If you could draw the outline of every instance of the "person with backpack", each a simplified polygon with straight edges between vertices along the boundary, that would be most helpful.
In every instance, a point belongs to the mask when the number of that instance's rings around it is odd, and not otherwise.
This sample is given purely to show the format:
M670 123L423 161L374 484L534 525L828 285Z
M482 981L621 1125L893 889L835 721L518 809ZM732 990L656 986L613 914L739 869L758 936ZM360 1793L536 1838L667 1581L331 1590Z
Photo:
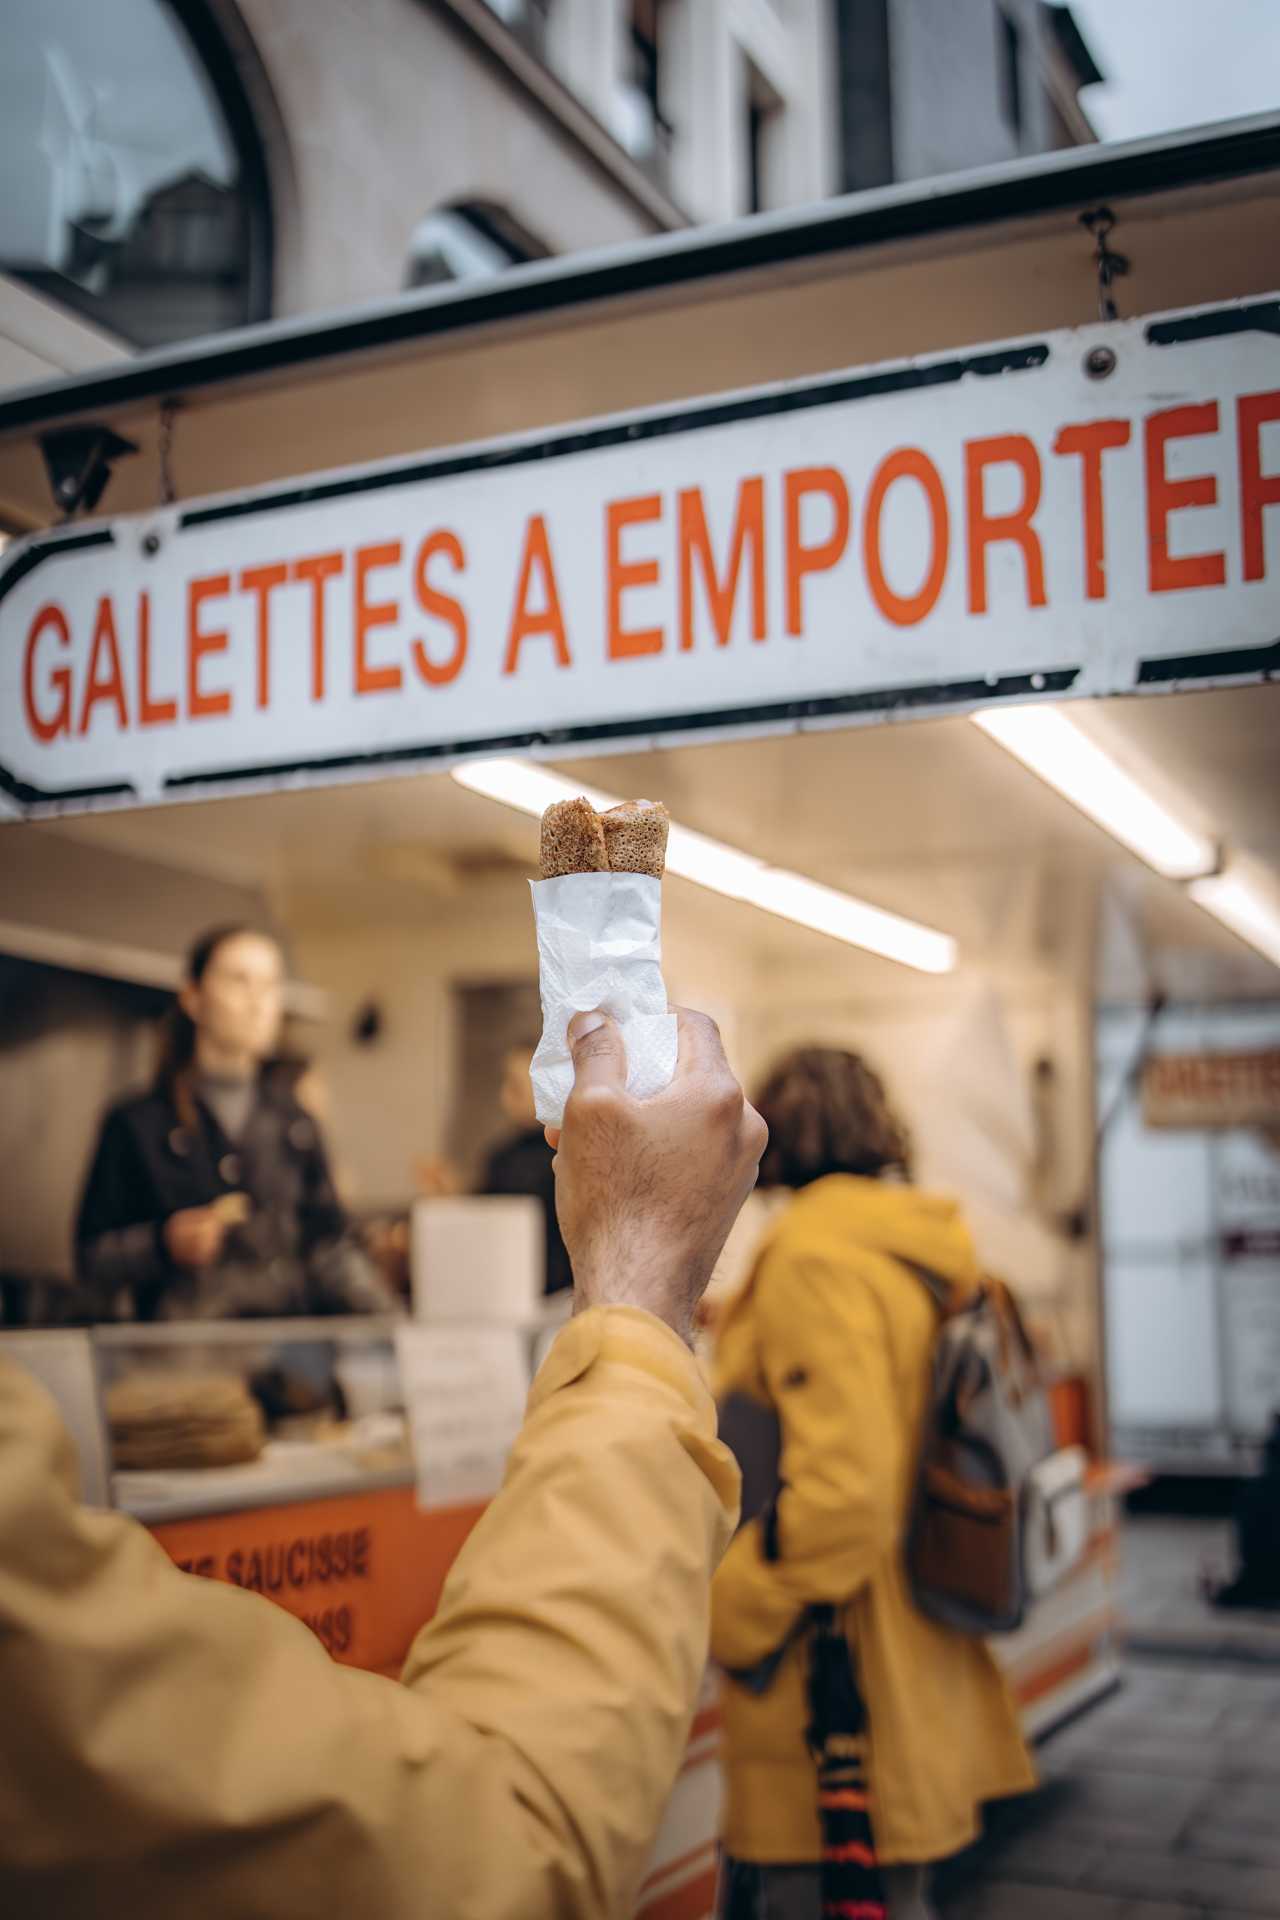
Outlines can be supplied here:
M727 1792L721 1910L726 1920L815 1920L826 1911L914 1920L928 1916L927 1868L976 1837L984 1801L1029 1790L1036 1782L1012 1700L982 1636L925 1615L906 1563L930 1438L935 1354L949 1314L983 1298L976 1251L956 1203L911 1186L909 1140L872 1068L851 1052L811 1047L792 1052L772 1071L755 1102L770 1130L759 1183L793 1195L771 1223L745 1285L723 1313L716 1357L722 1434L744 1470L743 1523L713 1583L712 1654L728 1676L723 1695Z

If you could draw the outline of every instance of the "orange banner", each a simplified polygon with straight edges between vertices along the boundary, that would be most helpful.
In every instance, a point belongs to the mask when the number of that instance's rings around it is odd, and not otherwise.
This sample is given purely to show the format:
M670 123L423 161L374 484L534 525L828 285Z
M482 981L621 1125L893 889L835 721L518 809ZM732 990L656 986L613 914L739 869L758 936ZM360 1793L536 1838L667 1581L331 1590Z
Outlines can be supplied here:
M337 1661L370 1670L399 1667L418 1629L434 1614L448 1569L483 1510L483 1503L424 1512L417 1506L413 1489L407 1487L160 1524L150 1530L182 1570L262 1593L310 1626Z

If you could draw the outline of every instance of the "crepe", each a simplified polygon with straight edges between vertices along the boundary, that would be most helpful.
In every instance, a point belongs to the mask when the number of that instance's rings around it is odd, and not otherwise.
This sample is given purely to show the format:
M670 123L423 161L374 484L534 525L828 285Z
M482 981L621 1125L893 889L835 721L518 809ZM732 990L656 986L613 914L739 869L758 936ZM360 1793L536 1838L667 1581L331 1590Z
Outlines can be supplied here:
M609 868L615 872L636 872L660 879L664 875L670 822L666 807L644 799L626 802L607 811L600 816Z
M554 803L543 813L541 825L541 874L543 879L557 878L568 874L608 871L609 861L600 817L586 798Z
M663 876L670 822L665 806L646 800L628 801L598 814L585 797L553 804L543 813L541 832L541 877L546 880L570 875L610 871L644 874L660 880Z

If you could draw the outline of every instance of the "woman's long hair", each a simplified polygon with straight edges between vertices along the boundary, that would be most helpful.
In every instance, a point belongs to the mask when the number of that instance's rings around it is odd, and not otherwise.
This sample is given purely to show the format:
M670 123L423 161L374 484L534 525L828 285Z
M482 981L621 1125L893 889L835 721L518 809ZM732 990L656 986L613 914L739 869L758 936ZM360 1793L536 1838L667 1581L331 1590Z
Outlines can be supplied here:
M176 997L162 1026L160 1056L154 1080L154 1089L165 1097L175 1110L181 1125L191 1131L198 1123L192 1084L197 1033L196 1026ZM210 929L200 936L189 949L185 964L185 980L199 984L212 960L226 942L246 934L259 935L261 930L242 922Z
M875 1178L892 1172L907 1180L911 1174L910 1133L891 1108L882 1079L859 1055L841 1049L801 1047L780 1059L753 1100L769 1128L769 1143L760 1166L760 1187L800 1188L836 1172Z

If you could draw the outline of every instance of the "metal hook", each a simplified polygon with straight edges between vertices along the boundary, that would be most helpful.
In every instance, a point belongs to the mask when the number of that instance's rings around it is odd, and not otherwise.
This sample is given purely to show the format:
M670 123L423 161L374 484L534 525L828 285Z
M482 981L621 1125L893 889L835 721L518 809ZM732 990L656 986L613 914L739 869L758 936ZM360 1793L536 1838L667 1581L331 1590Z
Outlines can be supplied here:
M159 440L158 444L160 505L170 506L177 497L172 470L172 450L174 422L181 404L172 398L162 403L160 411Z
M1109 207L1102 206L1080 214L1080 222L1096 240L1094 256L1098 277L1100 319L1105 322L1115 321L1120 317L1112 291L1113 281L1128 274L1131 265L1128 257L1111 249L1108 240L1117 223L1115 215Z

